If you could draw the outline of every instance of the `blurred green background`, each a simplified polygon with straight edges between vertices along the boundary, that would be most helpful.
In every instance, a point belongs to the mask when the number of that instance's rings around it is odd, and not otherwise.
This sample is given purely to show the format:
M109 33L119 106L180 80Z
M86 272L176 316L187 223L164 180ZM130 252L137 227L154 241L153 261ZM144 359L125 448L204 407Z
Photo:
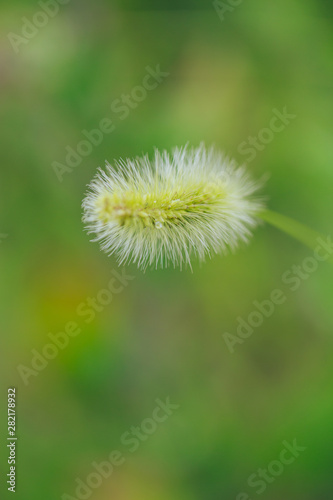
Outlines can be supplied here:
M17 387L17 499L60 500L65 492L75 498L76 478L86 479L93 470L91 463L105 461L112 450L119 449L127 460L88 497L94 500L211 500L255 498L305 500L332 499L333 340L332 269L326 262L292 294L281 282L282 274L312 253L271 227L259 227L249 246L228 257L216 257L203 265L194 264L194 271L165 270L141 272L134 267L125 268L134 279L87 324L77 313L77 306L105 288L118 263L99 251L82 229L80 205L88 182L106 161L186 144L214 144L241 163L248 159L238 146L268 126L275 109L286 109L297 117L258 152L248 167L254 175L271 174L266 190L271 208L295 218L327 235L332 234L333 3L316 0L257 0L229 3L225 14L210 1L190 0L58 1L59 12L45 20L39 2L14 0L0 3L1 46L1 183L0 187L1 361L1 499L13 494L7 491L6 406L7 386ZM253 301L266 299L274 288L284 289L288 299L231 355L222 336L225 332L236 333L237 317L247 318L253 309ZM76 321L82 331L25 386L17 368L20 364L31 367L32 348L40 352L49 341L48 334L61 332L69 321ZM122 434L152 415L156 398L167 399L180 407L132 454L121 443ZM278 458L284 442L295 440L307 449L259 496L247 483L249 476ZM96 129L104 118L112 120L114 128L77 166L57 177L54 162L65 164L66 147L76 148L84 138L82 131ZM170 74L141 100L132 100L125 119L114 102L143 83L148 67L155 68ZM31 38L15 38L10 33L22 36L23 18L43 24Z

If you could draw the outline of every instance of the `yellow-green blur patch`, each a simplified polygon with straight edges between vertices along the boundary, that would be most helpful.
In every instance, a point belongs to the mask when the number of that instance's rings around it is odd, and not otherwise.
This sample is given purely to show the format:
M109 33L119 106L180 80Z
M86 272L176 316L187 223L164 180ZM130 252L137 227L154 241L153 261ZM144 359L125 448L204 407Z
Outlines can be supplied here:
M204 183L185 187L187 189L169 190L147 193L134 188L124 192L105 192L97 201L97 209L98 217L105 223L114 220L118 221L120 225L126 225L134 223L139 223L143 228L150 227L161 229L164 223L169 225L173 224L177 224L196 215L208 214L212 213L217 204L225 198L225 191L221 182L215 184L211 183Z

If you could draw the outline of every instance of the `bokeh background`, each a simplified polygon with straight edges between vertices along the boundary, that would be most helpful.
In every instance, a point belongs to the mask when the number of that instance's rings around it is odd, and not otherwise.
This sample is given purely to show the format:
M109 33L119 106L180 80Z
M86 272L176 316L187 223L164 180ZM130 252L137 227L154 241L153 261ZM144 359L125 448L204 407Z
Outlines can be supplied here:
M112 450L120 449L127 460L91 494L91 500L208 500L235 499L242 492L269 500L326 500L332 497L333 342L332 267L324 263L292 294L281 282L282 274L312 253L272 227L259 227L250 245L227 257L215 257L204 265L194 264L194 272L174 270L140 272L133 266L126 269L134 278L88 325L76 312L77 306L105 288L118 263L102 253L83 231L80 206L87 184L104 160L154 153L154 147L170 149L176 145L214 144L241 163L247 159L238 146L268 126L275 109L286 109L297 117L257 154L249 166L254 175L271 174L265 191L271 208L295 218L327 235L332 234L333 30L332 3L322 0L243 1L220 17L212 2L196 0L79 0L70 0L26 43L21 42L16 53L7 34L21 34L24 17L31 21L41 8L36 1L2 1L0 9L1 107L0 265L1 285L1 499L13 494L6 491L6 398L8 385L17 387L17 499L60 500L65 492L75 498L76 477L84 480L93 470L91 463L105 461ZM237 317L247 318L255 300L265 300L274 288L282 288L289 297L232 355L225 344L223 333L236 333ZM83 331L36 376L31 376L26 387L18 372L17 365L31 366L32 348L41 352L51 334L61 332L68 321L76 321ZM168 398L180 408L131 454L119 443L122 434L152 415L156 398ZM112 119L115 129L59 182L53 162L64 163L67 145L74 148L83 140L82 129L95 129L103 118ZM279 457L284 439L307 448L260 496L246 484L249 476ZM110 105L142 83L149 66L170 74L123 118Z

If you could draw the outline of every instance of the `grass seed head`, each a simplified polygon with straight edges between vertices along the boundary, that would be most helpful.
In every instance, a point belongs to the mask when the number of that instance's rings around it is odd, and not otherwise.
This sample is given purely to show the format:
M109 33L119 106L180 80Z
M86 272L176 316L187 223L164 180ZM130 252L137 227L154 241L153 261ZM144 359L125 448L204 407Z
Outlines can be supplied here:
M149 161L147 156L135 159L115 162L114 166L107 165L106 170L99 169L97 174L89 186L88 192L83 202L84 215L83 219L89 232L95 235L94 241L99 241L103 250L110 254L116 254L120 263L134 262L144 270L147 266L164 267L171 263L174 266L191 265L191 257L196 256L201 260L213 253L225 253L228 249L235 250L241 241L247 242L251 234L251 230L259 223L256 214L264 208L262 200L253 196L262 183L252 180L244 167L237 168L234 163L212 148L208 150L202 145L197 149L176 148L171 155L166 152L155 151L154 161Z

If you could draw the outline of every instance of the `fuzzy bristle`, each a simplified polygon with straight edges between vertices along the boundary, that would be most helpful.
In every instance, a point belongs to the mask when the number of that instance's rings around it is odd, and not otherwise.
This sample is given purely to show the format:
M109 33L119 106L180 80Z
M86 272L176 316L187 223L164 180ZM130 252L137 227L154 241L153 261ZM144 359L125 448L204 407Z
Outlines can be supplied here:
M88 230L96 235L94 241L99 241L103 250L110 254L117 253L120 263L135 262L141 269L151 265L164 267L170 263L174 266L186 264L190 264L192 255L196 255L202 260L212 252L216 253L225 252L228 248L235 249L240 241L247 241L251 233L250 229L257 225L256 213L263 208L262 200L252 198L253 193L260 187L260 182L253 182L244 168L236 168L235 164L211 149L207 151L202 144L198 149L176 148L172 155L156 151L154 161L150 162L148 157L116 162L114 168L107 164L107 171L99 170L83 202L84 214L83 218Z

